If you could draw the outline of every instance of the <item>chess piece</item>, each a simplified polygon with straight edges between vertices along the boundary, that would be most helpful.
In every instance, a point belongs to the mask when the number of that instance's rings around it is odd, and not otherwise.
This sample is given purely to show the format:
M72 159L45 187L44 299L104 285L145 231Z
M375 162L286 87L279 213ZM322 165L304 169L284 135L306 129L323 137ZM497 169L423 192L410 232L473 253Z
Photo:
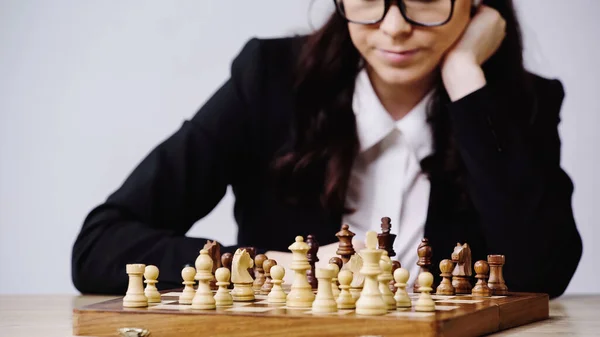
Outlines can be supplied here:
M471 252L470 247L467 243L463 244L457 243L451 256L452 261L455 265L452 274L452 285L455 289L455 294L471 294L472 288L470 277L472 276L471 261Z
M368 231L366 235L366 248L360 251L360 255L362 256L364 263L359 273L364 276L364 285L356 304L356 315L382 315L387 313L387 307L385 302L379 289L379 284L377 277L382 271L379 264L383 251L376 248L377 246L377 233L373 231Z
M181 275L183 280L184 288L179 298L179 303L184 305L191 304L193 299L195 295L195 288L194 290L195 281L194 280L196 273L195 267L188 266L182 269Z
M440 276L443 278L439 286L437 287L436 292L437 295L455 295L455 290L453 286L451 281L452 275L452 271L454 267L454 263L449 259L445 259L440 262L439 268L441 272Z
M148 303L161 303L161 295L156 287L156 283L158 283L159 269L153 265L149 265L145 267L144 275L146 286L144 293L148 300Z
M337 311L337 304L334 298L332 291L331 285L331 281L334 275L334 270L327 268L318 268L316 271L316 275L318 282L318 288L316 296L314 301L312 304L312 313L328 313Z
M417 264L420 267L419 274L426 272L429 272L431 264L432 253L432 249L427 238L423 238L418 248L418 254L419 258ZM419 278L418 277L413 287L413 292L417 293L421 291L420 290Z
M336 301L338 309L355 309L355 300L350 292L350 285L352 281L353 275L351 271L347 270L341 270L338 274L338 280L340 284L339 288L341 290L339 295Z
M227 252L221 256L221 262L222 266L230 270L231 273L231 268L233 256L231 253ZM232 289L233 287L233 283L230 282L228 289Z
M399 261L393 260L392 263L392 276L396 270L401 267L401 263ZM389 283L389 287L390 291L395 294L397 290L396 286L395 285L395 280L392 278Z
M234 285L234 287L231 293L234 301L239 302L253 301L255 299L253 287L252 289L254 279L250 274L250 270L252 270L254 263L249 253L244 248L238 248L233 257L231 275L231 280Z
M267 260L263 262L263 269L265 277L265 281L262 286L260 290L260 294L265 295L269 294L273 286L272 282L272 278L270 272L273 266L277 265L276 261L272 259L267 259Z
M129 280L128 286L125 297L123 299L123 307L135 308L138 307L148 307L148 299L144 292L143 278L143 274L145 271L145 264L126 264L126 273L128 274Z
M400 267L394 271L393 275L396 282L395 286L397 289L394 298L396 302L396 306L398 309L405 308L411 308L412 302L410 298L406 289L408 280L410 275L408 270L404 268Z
M287 296L286 305L289 307L303 307L310 308L315 298L311 285L308 282L306 272L310 267L307 257L307 253L309 249L308 245L304 240L302 236L297 236L294 243L287 248L292 252L292 261L290 269L291 269L296 273L290 291Z
M240 247L240 249L245 250L250 256L250 257L253 262L255 258L256 256L256 248L254 247ZM254 270L254 262L252 267L248 268L248 272L251 277L254 281L255 277Z
M344 266L344 261L342 261L339 257L335 256L328 260L330 264L334 264L339 267L338 268L338 273L341 271ZM339 296L340 288L339 289L340 283L336 274L335 281L335 286L337 290L333 290L333 295L336 299Z
M331 285L333 297L337 299L340 293L340 291L338 285L338 280L339 268L337 264L333 263L329 263L327 267L333 271L333 276L331 280Z
M229 253L225 253L221 256L221 260L222 266L230 270L231 273L231 269L233 256L232 254L228 252Z
M393 248L393 244L396 238L396 234L390 233L391 229L391 219L388 217L383 217L381 220L381 228L382 232L378 236L378 249L385 250L390 258L396 255L396 254Z
M486 279L488 277L489 269L489 264L485 261L481 260L476 262L474 266L475 271L477 276L475 276L478 280L475 286L472 290L472 295L480 297L487 297L491 296L491 290L488 286Z
M333 263L337 265L339 270L341 270L344 264L343 263L342 259L338 257L332 257L328 262L329 264Z
M255 268L254 275L255 273L255 278L253 284L253 289L256 291L260 291L260 290L266 279L264 270L263 265L265 260L266 261L267 260L267 256L263 254L258 254L254 260Z
M272 280L272 288L268 294L267 299L268 303L277 304L286 304L287 296L283 289L282 285L283 283L283 279L285 275L285 269L281 266L277 265L273 265L269 267Z
M490 270L489 278L487 283L491 291L491 295L496 296L501 295L499 296L508 295L508 288L503 277L502 269L505 263L505 255L488 255L487 259Z
M353 254L347 264L344 265L343 268L352 272L353 276L350 291L355 301L359 298L364 286L364 282L365 278L360 272L363 266L363 260L360 254Z
M213 267L211 273L214 275L217 269L221 267L221 261L220 244L216 241L207 240L207 241L203 248L207 250L210 256L213 261ZM213 277L210 282L210 286L211 290L217 290L216 279Z
M338 237L339 243L338 250L337 248L336 254L341 256L343 263L346 264L355 253L355 251L353 247L352 240L355 234L349 230L349 225L343 224L341 229L337 234L336 232L336 237Z
M431 295L432 288L434 277L430 272L421 272L418 277L420 286L420 292L419 297L415 304L415 310L425 312L431 312L435 311L435 303Z
M319 262L318 255L318 251L319 247L318 243L313 235L308 235L306 243L308 244L309 248L307 254L307 258L311 268L307 272L307 279L312 288L313 289L317 289L318 285L317 277L316 279L315 274L315 268L316 262Z
M214 296L215 302L216 307L225 307L233 305L233 298L228 289L229 281L231 273L229 269L223 267L219 267L215 272L216 284L218 288L217 292Z
M195 263L196 269L196 274L195 278L198 282L196 293L192 301L192 309L208 310L216 308L215 300L211 291L209 282L213 278L212 269L213 262L207 250L202 249Z
M389 288L389 284L390 280L393 280L392 267L392 263L390 259L385 250L384 249L379 263L383 273L378 275L379 287L382 297L387 306L388 310L396 310L396 302L394 298L394 295Z

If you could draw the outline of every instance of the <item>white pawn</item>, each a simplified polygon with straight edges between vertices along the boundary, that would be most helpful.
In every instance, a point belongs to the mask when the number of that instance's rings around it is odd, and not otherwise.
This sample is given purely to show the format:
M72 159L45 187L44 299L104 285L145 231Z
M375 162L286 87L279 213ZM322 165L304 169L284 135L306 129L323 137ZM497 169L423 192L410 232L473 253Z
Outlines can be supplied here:
M218 286L218 290L214 296L216 306L220 307L233 306L233 298L228 289L230 276L230 270L224 267L220 267L215 271L216 285Z
M129 277L128 289L127 289L125 297L123 299L123 306L135 308L136 307L148 307L148 300L144 292L143 279L142 277L145 270L145 264L126 264L126 272Z
M270 268L270 273L272 288L267 296L268 303L277 304L286 304L287 295L284 291L282 287L283 279L285 275L285 269L281 266L275 265Z
M411 308L412 302L406 290L408 280L410 275L408 270L404 268L397 268L393 274L395 282L395 286L397 289L394 299L395 299L397 308Z
M331 285L331 280L334 274L334 270L328 268L324 269L322 268L318 268L315 273L318 281L318 288L315 300L312 304L312 313L329 313L337 311L337 304L333 295Z
M433 275L429 272L423 272L419 274L418 278L420 294L418 300L416 301L415 308L416 311L421 311L430 312L435 311L435 303L431 295L433 280L434 280Z
M387 306L387 310L396 310L397 306L396 302L394 298L394 292L393 294L389 287L389 281L393 280L392 271L392 263L386 251L384 251L381 258L379 263L382 270L382 273L378 276L379 286L380 291L383 299Z
M183 280L182 284L184 284L184 288L179 298L179 304L187 305L192 303L195 293L194 287L195 283L194 278L196 274L196 271L194 267L189 266L182 269L181 275Z
M340 290L338 286L338 275L340 270L339 269L338 265L334 263L329 263L327 267L333 271L333 277L331 281L331 286L333 295L336 300L339 296L340 292Z
M355 309L355 300L350 291L350 285L352 281L353 277L353 273L348 270L343 270L338 273L338 278L340 285L339 287L341 291L337 299L337 305L338 309Z
M148 299L148 303L161 303L161 295L156 287L156 283L158 283L159 270L156 266L152 265L145 266L145 271L144 276L146 280L143 282L147 284L145 290L145 295Z
M192 302L192 308L195 309L208 310L216 308L216 302L212 293L209 282L213 279L212 270L213 263L212 259L208 254L208 250L202 249L195 263L197 271L195 279L199 281L197 290Z

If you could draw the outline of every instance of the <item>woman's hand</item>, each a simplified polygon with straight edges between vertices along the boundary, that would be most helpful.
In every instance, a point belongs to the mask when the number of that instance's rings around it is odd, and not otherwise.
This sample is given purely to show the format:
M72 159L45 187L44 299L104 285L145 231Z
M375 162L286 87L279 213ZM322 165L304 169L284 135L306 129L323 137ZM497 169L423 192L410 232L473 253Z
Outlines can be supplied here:
M484 86L486 82L481 66L497 51L505 37L505 33L506 23L498 11L485 5L481 5L469 24L461 37L447 53L443 61L441 70L444 83L452 101L455 101Z

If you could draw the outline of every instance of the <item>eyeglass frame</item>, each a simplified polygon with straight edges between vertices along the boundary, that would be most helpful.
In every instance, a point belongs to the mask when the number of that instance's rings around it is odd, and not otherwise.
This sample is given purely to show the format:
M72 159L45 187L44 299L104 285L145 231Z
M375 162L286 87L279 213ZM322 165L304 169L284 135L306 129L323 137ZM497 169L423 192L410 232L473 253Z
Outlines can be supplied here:
M341 9L339 4L343 0L333 0L337 13L347 22L356 24L367 25L371 25L376 24L382 22L385 18L393 2L397 2L398 7L404 19L411 24L416 26L427 27L434 27L441 26L446 24L452 19L454 11L455 5L456 0L449 0L451 3L451 7L450 12L448 18L444 21L438 23L428 24L415 21L409 18L406 12L406 8L403 0L384 0L384 11L381 18L376 20L363 22L364 21L355 21L348 19Z

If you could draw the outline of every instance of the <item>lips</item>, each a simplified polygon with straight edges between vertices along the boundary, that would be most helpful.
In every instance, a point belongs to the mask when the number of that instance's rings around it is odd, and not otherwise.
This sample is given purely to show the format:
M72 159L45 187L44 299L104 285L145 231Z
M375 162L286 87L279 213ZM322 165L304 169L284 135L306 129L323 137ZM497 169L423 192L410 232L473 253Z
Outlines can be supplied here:
M403 64L409 62L415 55L419 53L420 49L416 48L414 49L397 51L385 49L376 49L376 51L380 57L389 63L396 64Z
M415 49L399 50L399 51L384 49L380 49L383 51L388 53L399 54L407 55L408 54L414 53L420 49L416 48L413 48Z

